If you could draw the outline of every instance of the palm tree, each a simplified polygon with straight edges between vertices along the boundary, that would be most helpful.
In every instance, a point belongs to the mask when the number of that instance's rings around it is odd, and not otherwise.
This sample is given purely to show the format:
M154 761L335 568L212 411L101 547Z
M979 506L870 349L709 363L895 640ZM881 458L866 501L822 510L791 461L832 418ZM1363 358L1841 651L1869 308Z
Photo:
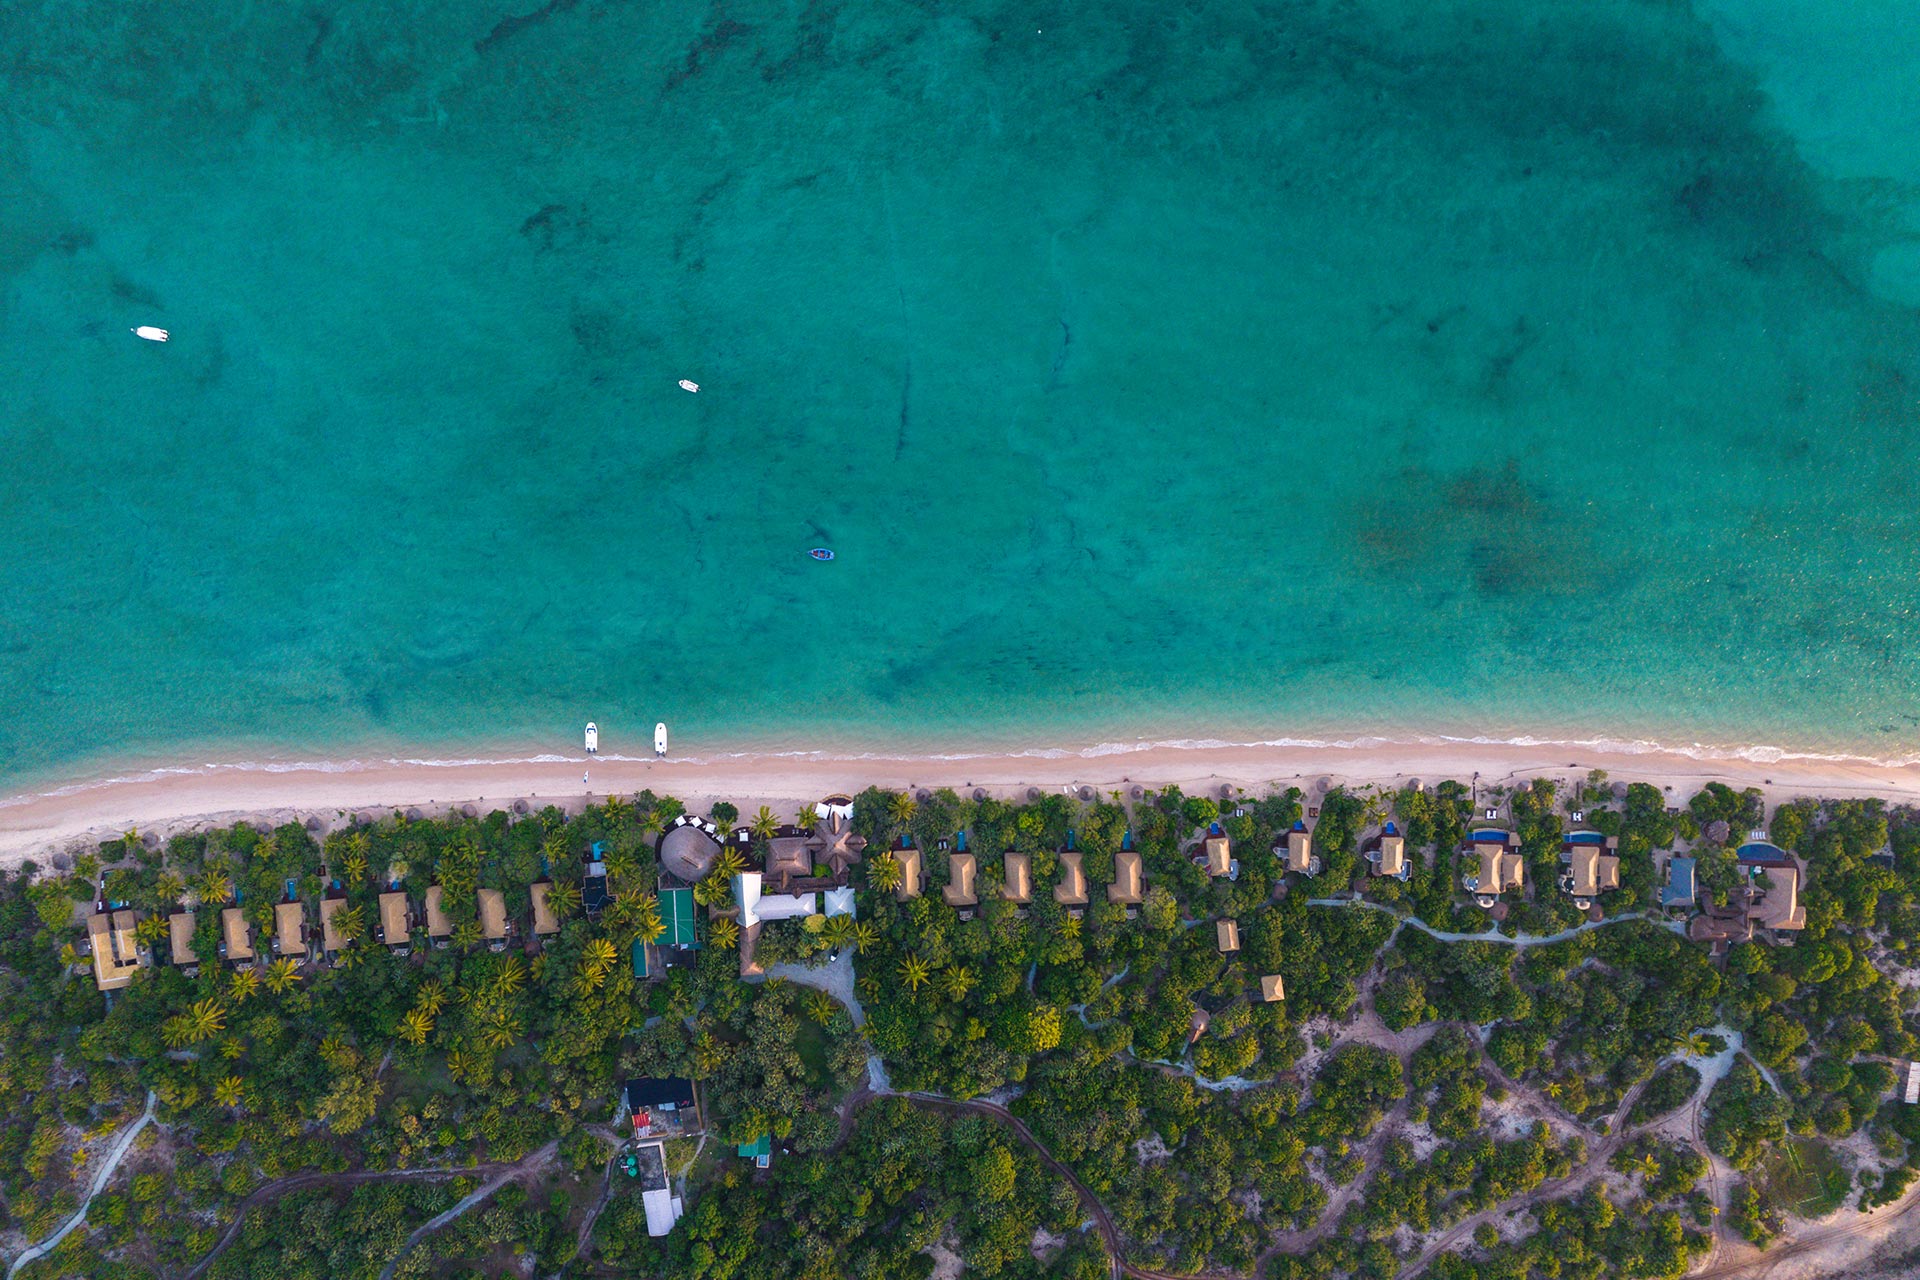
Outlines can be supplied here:
M185 889L185 884L180 875L170 870L162 870L156 878L154 888L155 900L165 903L176 903L180 900Z
M495 973L493 983L494 993L503 995L517 992L524 984L527 974L526 962L518 955L508 954Z
M832 1020L839 1008L838 1002L827 992L817 989L813 989L808 992L803 1002L807 1014L816 1022L824 1026Z
M477 920L468 920L456 926L453 935L453 942L462 950L470 950L480 942L483 930Z
M929 966L921 959L909 953L904 956L899 966L900 977L910 990L917 992L918 988L930 979L931 973Z
M403 1016L399 1030L400 1037L408 1043L417 1046L422 1045L433 1030L434 1018L422 1009L416 1007Z
M823 932L825 940L831 948L838 950L845 947L852 940L855 922L852 917L845 915L837 915L827 919Z
M942 976L944 985L951 999L956 1002L963 1001L975 982L974 976L964 966L954 965L945 970Z
M224 904L233 898L233 884L231 879L222 869L210 867L203 872L197 883L198 892L201 903L210 906Z
M299 978L297 961L292 957L283 956L273 961L268 970L265 983L274 994L284 994Z
M348 886L359 887L366 882L369 868L367 856L363 848L351 844L344 858L342 868L344 881Z
M596 938L589 941L583 949L582 956L583 969L594 975L596 987L612 967L618 958L618 952L614 942L605 938Z
M234 971L230 978L230 998L237 1004L243 1003L257 992L262 982L258 970L251 968Z
M335 914L335 929L343 944L355 941L363 935L365 928L365 909L359 905L350 905Z
M641 816L639 820L639 829L643 838L650 840L659 835L664 828L666 820L656 806L648 808Z
M867 877L870 887L879 892L890 893L898 889L901 883L903 872L900 862L892 856L884 854L866 863Z
M480 1070L482 1063L478 1057L457 1046L447 1056L446 1060L449 1074L457 1080L469 1078Z
M1080 936L1082 929L1082 919L1078 916L1069 914L1062 916L1058 926L1058 931L1061 937L1069 940L1076 939Z
M768 806L762 805L749 824L749 829L752 836L759 840L770 840L779 826L778 820Z
M708 879L714 879L729 888L732 878L746 870L747 864L744 857L736 847L728 846L717 856L709 873Z
M854 924L852 931L852 941L859 953L864 954L879 940L879 931L870 921L859 921Z
M548 834L542 845L542 854L550 867L563 865L569 860L569 847L570 843L564 829L557 829Z
M245 1083L241 1077L229 1075L218 1082L214 1089L214 1100L220 1105L236 1109L241 1105L244 1094Z
M135 938L137 944L150 947L168 934L168 924L165 918L157 915L151 915L141 919L135 926Z
M579 887L571 881L550 883L547 894L548 905L557 918L564 919L574 913L580 907L581 895Z
M797 827L811 832L819 823L818 807L810 803L801 807L797 812L795 822Z
M665 927L660 914L659 898L650 894L635 894L636 901L632 909L631 927L642 942L653 943L665 933Z
M890 794L887 802L888 816L894 824L904 827L911 823L917 807L911 796L904 792Z
M709 943L716 948L731 949L738 945L740 931L737 922L728 917L719 917L711 922L708 933Z
M609 795L604 801L601 807L606 821L611 825L622 825L632 816L633 806L631 801L618 795Z
M482 1035L482 1044L493 1049L502 1049L516 1042L522 1036L523 1028L518 1018L513 1014L503 1012L490 1021L485 1028Z
M192 1034L188 1043L199 1043L219 1033L224 1027L224 1007L215 999L209 998L197 1002L184 1016Z
M437 1015L445 1005L445 990L438 980L430 979L422 984L416 993L415 1005L431 1016Z

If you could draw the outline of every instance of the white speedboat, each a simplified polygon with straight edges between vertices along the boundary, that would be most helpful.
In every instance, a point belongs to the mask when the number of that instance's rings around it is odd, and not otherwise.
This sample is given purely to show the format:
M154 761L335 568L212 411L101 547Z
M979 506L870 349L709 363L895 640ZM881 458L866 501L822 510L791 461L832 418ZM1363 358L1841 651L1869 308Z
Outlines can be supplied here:
M700 388L696 382L686 379L682 379L676 384L682 389L690 393L695 393L699 392Z
M153 326L144 325L133 328L132 331L136 336L146 340L163 343L167 342L170 336L167 330Z
M585 728L585 749L588 754L597 754L598 746L598 734L597 723L589 722Z
M656 724L654 735L654 748L657 756L664 756L667 751L667 727L663 721Z

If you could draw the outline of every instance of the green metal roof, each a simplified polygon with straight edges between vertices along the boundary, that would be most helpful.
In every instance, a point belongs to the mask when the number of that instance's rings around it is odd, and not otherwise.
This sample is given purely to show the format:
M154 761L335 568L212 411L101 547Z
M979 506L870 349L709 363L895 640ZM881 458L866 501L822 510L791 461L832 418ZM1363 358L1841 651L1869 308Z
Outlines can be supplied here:
M763 1133L755 1142L736 1146L738 1155L743 1158L756 1158L770 1155L771 1149L770 1134Z
M698 948L698 943L695 935L693 894L691 889L668 889L661 893L661 917L665 930L660 939L660 945Z

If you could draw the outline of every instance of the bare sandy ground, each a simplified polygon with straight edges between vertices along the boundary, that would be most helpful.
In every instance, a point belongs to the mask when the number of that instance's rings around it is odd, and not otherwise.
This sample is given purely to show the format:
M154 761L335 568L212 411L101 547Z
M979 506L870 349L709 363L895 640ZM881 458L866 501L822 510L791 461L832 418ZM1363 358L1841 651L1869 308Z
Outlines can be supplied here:
M482 812L524 799L535 809L551 802L571 810L609 795L649 790L678 796L693 809L723 797L750 814L764 803L783 816L826 795L875 785L912 790L945 786L1019 799L1035 788L1097 794L1176 784L1192 794L1218 795L1224 785L1257 795L1275 787L1298 786L1311 793L1334 783L1393 786L1452 778L1489 787L1542 776L1572 779L1603 768L1613 781L1642 781L1668 789L1678 805L1709 780L1762 788L1772 803L1805 795L1831 798L1877 796L1896 801L1920 801L1920 765L1809 757L1759 761L1662 751L1602 751L1561 744L1529 746L1445 742L1336 746L1151 746L958 757L746 753L648 759L546 756L435 760L389 758L341 761L153 765L0 798L0 864L112 837L132 829L159 834L242 819L275 822L313 818L332 824L358 813L380 814L410 807L430 813L472 803Z

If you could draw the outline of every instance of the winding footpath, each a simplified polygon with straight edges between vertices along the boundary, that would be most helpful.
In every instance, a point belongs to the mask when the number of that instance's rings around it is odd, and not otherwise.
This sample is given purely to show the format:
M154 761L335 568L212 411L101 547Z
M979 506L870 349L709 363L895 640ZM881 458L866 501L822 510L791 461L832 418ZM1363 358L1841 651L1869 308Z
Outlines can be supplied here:
M92 1200L100 1194L141 1131L152 1121L158 1096L149 1089L145 1108L140 1118L116 1139L108 1159L96 1172L87 1197L72 1216L50 1236L23 1251L11 1264L6 1274L6 1280L11 1280L22 1267L48 1254L70 1233L84 1221Z
M1437 930L1415 916L1405 915L1384 904L1360 898L1320 898L1308 900L1308 906L1362 908L1380 912L1396 919L1402 927L1412 927L1443 942L1478 942L1527 948L1564 942L1591 931L1627 921L1649 919L1646 912L1631 912L1592 921L1549 935L1506 935L1493 928L1474 934ZM1680 932L1673 923L1655 921L1656 926Z

